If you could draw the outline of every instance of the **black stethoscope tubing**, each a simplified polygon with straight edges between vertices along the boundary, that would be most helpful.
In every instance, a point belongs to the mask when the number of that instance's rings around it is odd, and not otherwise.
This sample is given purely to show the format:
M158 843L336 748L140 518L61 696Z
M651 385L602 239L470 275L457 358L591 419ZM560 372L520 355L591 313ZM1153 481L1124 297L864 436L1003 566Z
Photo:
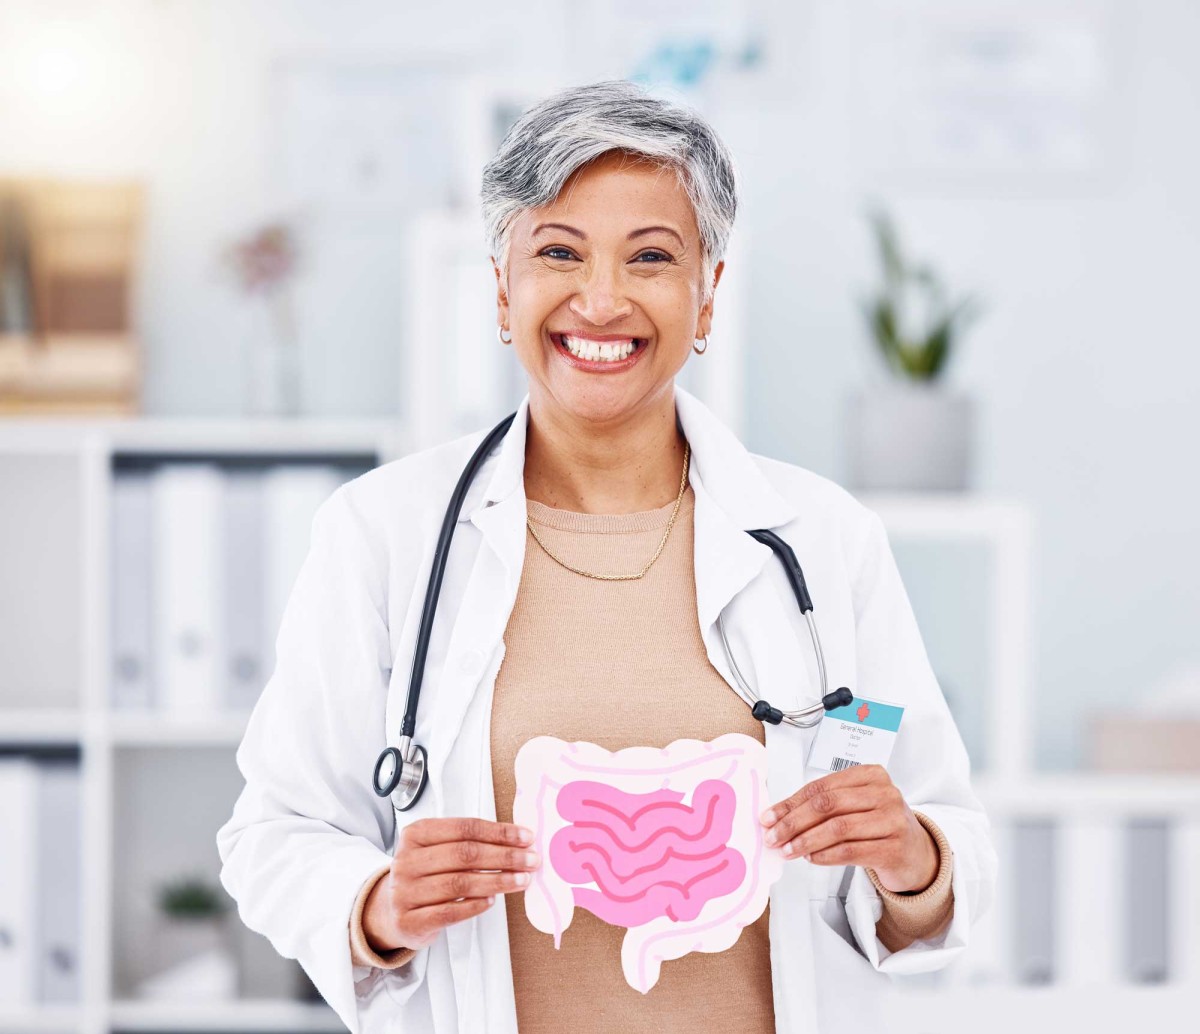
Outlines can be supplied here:
M516 416L515 411L498 423L478 446L460 475L445 514L437 543L418 630L398 746L385 746L376 762L371 782L377 795L391 798L396 810L405 811L416 805L428 782L427 754L423 747L412 742L430 637L453 533L467 492L479 468L510 427ZM801 610L808 620L821 671L822 689L826 688L820 644L811 615L813 607L801 568L790 546L770 530L748 530L751 536L772 548L781 561ZM761 699L752 704L754 718L774 725L786 720L792 724L805 724L794 717L816 711L820 713L851 702L853 695L847 687L840 688L822 697L821 703L799 713L782 712ZM744 683L721 630L722 639L740 685Z

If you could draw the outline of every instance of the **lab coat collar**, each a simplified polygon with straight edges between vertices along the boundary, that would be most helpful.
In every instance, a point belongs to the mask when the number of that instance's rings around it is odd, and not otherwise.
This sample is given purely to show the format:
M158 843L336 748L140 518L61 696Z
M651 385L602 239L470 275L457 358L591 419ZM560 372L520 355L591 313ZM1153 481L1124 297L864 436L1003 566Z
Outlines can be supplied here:
M795 518L798 511L773 486L743 444L698 398L677 385L674 389L677 419L691 448L692 484L699 480L720 509L741 530L778 527ZM523 478L529 404L527 393L519 404L511 426L504 436L485 488L465 501L460 520L472 519L482 510L507 499L523 485Z

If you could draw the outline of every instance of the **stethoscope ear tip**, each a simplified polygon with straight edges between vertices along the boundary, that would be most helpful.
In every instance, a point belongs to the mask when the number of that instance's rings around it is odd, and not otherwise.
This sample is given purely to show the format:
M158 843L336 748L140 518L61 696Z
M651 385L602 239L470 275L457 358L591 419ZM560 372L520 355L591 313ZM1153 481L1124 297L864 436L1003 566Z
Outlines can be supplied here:
M852 703L854 698L853 694L849 688L843 686L823 698L823 702L826 710L832 710L839 707L847 706Z

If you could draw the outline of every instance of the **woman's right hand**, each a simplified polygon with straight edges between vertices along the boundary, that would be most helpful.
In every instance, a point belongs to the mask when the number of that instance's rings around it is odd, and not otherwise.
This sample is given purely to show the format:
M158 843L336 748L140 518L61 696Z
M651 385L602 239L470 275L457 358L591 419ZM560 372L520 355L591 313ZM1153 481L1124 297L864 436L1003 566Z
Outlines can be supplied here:
M389 872L374 885L365 903L361 927L368 943L376 952L388 952L402 947L421 948L433 942L444 927L482 913L492 904L496 895L525 889L541 859L525 846L532 843L532 833L517 825L467 817L420 819L404 827Z

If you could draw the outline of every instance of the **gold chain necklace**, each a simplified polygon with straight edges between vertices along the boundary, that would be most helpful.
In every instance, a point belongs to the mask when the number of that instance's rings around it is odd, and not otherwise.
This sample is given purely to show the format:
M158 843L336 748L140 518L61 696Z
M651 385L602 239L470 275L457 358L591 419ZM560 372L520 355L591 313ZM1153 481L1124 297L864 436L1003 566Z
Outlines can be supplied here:
M685 441L685 451L679 492L662 539L655 553L640 571L634 574L596 574L569 565L551 551L535 530L532 522L527 516L527 525L535 540L545 553L561 566L574 573L598 580L634 580L642 578L658 558L664 548L675 521L686 487L689 464L690 445Z

